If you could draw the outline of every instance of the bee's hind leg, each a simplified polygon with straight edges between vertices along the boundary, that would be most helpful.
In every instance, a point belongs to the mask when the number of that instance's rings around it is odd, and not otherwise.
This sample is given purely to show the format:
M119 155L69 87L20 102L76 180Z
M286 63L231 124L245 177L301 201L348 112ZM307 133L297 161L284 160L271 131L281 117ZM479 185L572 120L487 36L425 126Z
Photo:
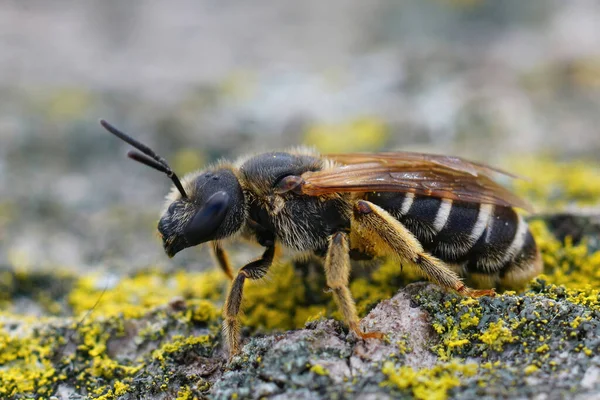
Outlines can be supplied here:
M353 229L357 230L359 235L371 238L403 259L411 261L421 272L425 277L443 287L451 289L465 296L476 297L495 294L494 289L482 290L477 290L467 287L455 272L448 267L439 259L426 252L415 236L399 221L380 207L367 201L359 200L354 207Z
M344 320L355 334L364 339L371 338L382 338L383 334L379 332L373 332L365 333L360 329L359 320L353 298L348 287L350 271L350 254L348 233L342 232L337 232L329 237L329 243L325 261L325 269L327 285L332 292L335 300L343 316Z

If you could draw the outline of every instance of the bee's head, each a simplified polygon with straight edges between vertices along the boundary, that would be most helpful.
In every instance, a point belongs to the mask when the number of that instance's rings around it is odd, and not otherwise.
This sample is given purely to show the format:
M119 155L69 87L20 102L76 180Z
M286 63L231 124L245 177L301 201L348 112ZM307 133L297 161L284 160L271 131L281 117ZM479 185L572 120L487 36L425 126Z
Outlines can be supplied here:
M101 119L100 124L108 131L131 145L141 152L131 151L127 155L135 160L164 173L173 181L176 189L169 195L166 207L158 224L158 229L163 241L165 251L169 257L188 247L194 246L208 241L221 239L232 235L240 229L243 223L245 214L244 197L239 181L232 171L224 168L203 172L186 183L187 191L165 160L148 147L127 135L105 121Z
M244 220L244 196L240 185L235 175L229 170L224 168L200 173L187 184L188 196L184 197L175 191L168 196L167 204L158 224L158 229L162 238L165 251L171 257L185 248L209 241L221 239L235 234L241 227Z

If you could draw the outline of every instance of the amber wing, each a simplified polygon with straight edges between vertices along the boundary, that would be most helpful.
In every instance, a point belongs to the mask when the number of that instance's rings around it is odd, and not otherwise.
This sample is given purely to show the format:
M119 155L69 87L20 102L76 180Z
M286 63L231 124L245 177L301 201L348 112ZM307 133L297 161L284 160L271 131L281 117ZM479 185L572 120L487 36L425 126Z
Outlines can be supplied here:
M490 166L484 164L466 160L459 157L424 153L410 152L381 152L379 153L357 153L331 154L324 156L341 164L352 164L375 163L392 166L403 166L416 165L420 163L425 166L428 164L433 164L451 169L456 171L463 172L476 176L479 175L491 175L498 174L507 176L513 178L520 178L509 172Z
M516 207L531 211L530 205L504 187L492 180L491 176L498 173L513 177L513 175L486 165L472 162L455 157L406 152L369 153L337 154L326 157L337 162L338 166L320 171L308 172L302 175L304 181L300 189L303 194L314 196L338 192L370 192L374 191L391 192L412 192L416 194L468 202L493 204L503 206Z

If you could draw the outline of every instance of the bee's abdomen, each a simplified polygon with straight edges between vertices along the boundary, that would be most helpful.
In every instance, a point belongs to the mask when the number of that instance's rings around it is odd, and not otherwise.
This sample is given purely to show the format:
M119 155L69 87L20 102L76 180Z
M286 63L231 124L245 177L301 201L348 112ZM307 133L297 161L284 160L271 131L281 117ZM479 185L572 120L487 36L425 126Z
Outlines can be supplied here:
M528 268L537 256L537 248L526 223L512 208L485 204L470 203L422 196L416 196L411 193L370 193L366 199L378 205L390 213L415 235L425 250L449 264L460 265L465 272L482 274L495 275L501 278L508 273L513 273L515 268Z
M528 229L526 224L518 214L511 208L495 206L488 220L486 228L469 253L466 268L470 272L479 272L490 273L498 271L520 251L523 246Z

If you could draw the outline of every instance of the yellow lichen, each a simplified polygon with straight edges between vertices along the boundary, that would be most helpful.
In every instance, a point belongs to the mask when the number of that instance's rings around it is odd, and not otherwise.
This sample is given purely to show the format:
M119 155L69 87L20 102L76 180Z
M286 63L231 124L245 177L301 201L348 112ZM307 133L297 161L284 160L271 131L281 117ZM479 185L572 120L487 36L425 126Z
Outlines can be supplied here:
M317 364L315 364L311 366L310 371L318 375L325 376L329 374L329 371L321 365Z
M44 329L44 321L37 318L11 315L5 312L0 314L0 327L6 319L12 327L17 320L21 329L12 334L0 329L0 363L3 367L0 371L0 398L11 397L17 393L42 398L53 392L58 385L68 379L82 393L87 393L89 398L104 399L115 399L130 392L131 379L151 362L158 362L184 351L198 351L204 355L209 355L215 341L212 337L207 341L207 335L178 337L166 342L147 359L130 360L109 354L109 341L127 335L126 323L138 317L148 319L147 325L138 330L139 340L163 340L165 335L165 321L172 320L171 324L193 325L200 324L205 325L212 331L218 331L220 306L213 301L221 298L220 289L225 289L225 281L221 273L188 274L183 272L168 275L152 272L143 272L122 281L116 287L107 289L105 293L94 284L94 277L84 277L75 282L69 297L73 310L86 318L79 317L64 327L73 333L63 336L59 328ZM167 312L159 310L175 298L186 298L182 311L171 310ZM25 286L28 278L25 272L20 271L17 279ZM91 315L82 313L98 302ZM64 374L60 368L67 368L68 375ZM152 323L152 316L156 316L157 322ZM168 384L168 378L162 384Z
M114 392L116 396L121 396L125 394L129 391L130 387L130 385L120 381L116 381L114 385Z
M530 225L532 232L535 237L543 257L545 272L543 279L550 283L560 285L564 285L571 289L580 289L591 293L594 288L600 287L600 251L590 253L587 245L585 241L575 245L569 236L562 242L555 238L549 231L546 225L541 221L532 221Z
M578 328L582 322L589 321L592 319L591 316L589 316L582 318L581 316L577 316L573 321L571 321L569 325L574 329Z
M539 370L539 366L538 368L537 366L532 364L533 365L527 365L529 366L525 367L524 371L526 375L530 375L530 374L534 373Z
M120 315L126 318L137 318L152 308L167 304L171 299L182 296L191 299L221 300L226 283L224 275L219 271L215 271L200 273L188 273L181 271L171 274L167 274L157 271L143 271L132 277L124 278L115 286L106 290L97 283L98 279L92 276L83 278L79 280L70 294L69 299L75 313L85 313L92 309L94 313L105 316L113 316Z
M176 400L192 400L195 398L189 386L185 386L185 387L180 388L177 394Z
M350 289L355 300L357 309L359 315L364 315L377 304L383 300L391 297L402 287L411 282L414 282L422 279L413 265L403 265L395 259L390 258L383 261L381 265L371 272L368 278L357 278L350 283Z
M145 366L142 362L136 366L121 365L117 361L110 358L106 355L103 355L92 358L92 367L88 371L91 376L104 378L109 380L117 376L132 376Z
M471 327L476 327L479 323L480 319L479 316L473 315L469 313L466 313L461 316L460 328L464 330Z
M536 348L535 352L541 354L548 352L550 348L548 344L544 344Z
M0 318L0 397L9 398L17 393L38 398L48 397L61 381L75 382L77 389L93 398L112 399L132 392L131 379L151 363L164 367L183 352L210 351L216 344L221 307L228 283L221 271L194 273L182 271L171 273L150 270L125 278L105 291L97 276L79 278L67 298L77 318L64 329L74 335L49 339L42 334L25 331L13 334ZM600 308L600 251L591 251L587 241L575 243L569 238L563 241L556 239L542 220L533 220L530 225L543 256L545 274L531 283L533 291L518 295L508 291L490 301L445 294L429 311L432 317L442 310L442 317L434 319L432 326L442 339L432 348L442 362L432 369L414 370L409 367L395 367L391 362L385 365L386 385L407 391L416 398L446 398L450 390L462 383L456 375L473 376L477 369L459 369L461 361L443 362L458 357L488 357L487 351L501 352L512 342L517 353L528 354L525 374L556 367L556 363L549 360L555 350L552 333L543 330L559 312L559 302L586 307L581 314L563 322L561 326L565 338L575 340L586 332L586 327ZM263 331L282 330L302 327L305 322L332 315L339 317L330 294L322 294L323 283L316 290L310 287L324 277L302 277L290 262L274 268L264 282L249 282L245 289L243 324ZM532 176L532 181L515 183L517 190L542 208L556 208L566 204L597 203L600 196L600 175L588 166L579 163L571 165L538 164L555 176L552 183L542 176ZM377 270L364 272L350 283L361 316L409 282L420 279L413 268L403 268L396 260L385 260ZM145 318L154 314L157 320L141 326L135 335L149 347L149 355L135 361L108 355L111 340L126 335L125 321ZM545 302L526 319L496 312L497 305L510 304L520 307L527 301L540 301L537 291L543 291ZM15 282L26 282L31 273L26 257L12 257L12 261L23 268L13 274L1 273L2 287L11 290ZM160 322L169 318L182 326L204 329L211 335L171 337L167 328ZM211 387L208 383L196 378L179 389L178 396L188 398ZM62 306L47 292L34 296L48 313L60 314ZM12 316L2 313L0 317L18 321L24 328L41 322L32 317ZM156 377L156 387L167 390L172 382L166 374ZM582 343L573 350L591 356L598 351ZM184 298L185 308L166 308L174 298ZM410 351L408 339L397 342L400 355ZM489 361L481 365L487 372L504 367ZM328 371L316 363L309 368L314 374L323 375ZM76 345L63 355L61 348L68 342ZM375 129L367 123L355 128L364 131ZM76 322L95 305L95 310L80 323ZM10 296L0 294L0 300L10 303ZM76 365L68 378L63 371Z
M396 368L393 363L388 361L384 363L382 371L388 378L381 384L385 386L392 386L402 390L409 391L415 398L425 400L442 400L448 398L448 391L461 385L461 381L458 377L471 377L475 375L478 367L474 364L466 364L456 361L449 363L442 363L430 368L425 368L416 370L409 366L403 366Z
M306 307L302 307L296 310L294 318L294 326L299 328L304 326L307 323L315 321L325 317L326 313L325 308L321 305L315 305L313 306L309 305Z
M397 343L400 355L401 354L405 354L409 353L413 350L412 349L410 345L409 336L408 334L404 334Z
M244 293L244 306L245 313L242 317L243 325L265 330L284 330L302 327L309 316L318 313L317 309L312 306L305 306L305 288L304 283L291 264L287 263L273 268L269 275L269 280L247 282Z
M493 350L498 352L503 350L504 343L511 343L518 339L513 336L511 329L505 326L505 322L502 320L497 321L499 322L494 323L490 323L488 328L486 331L479 335L479 339Z
M597 205L600 198L600 168L584 161L560 162L547 158L520 158L510 162L512 172L521 173L528 178L514 181L514 187L517 193L535 204L536 209L548 211L557 209L561 209L570 204L585 205Z
M206 300L201 299L199 300L192 300L187 303L191 306L188 312L188 316L190 321L197 323L207 323L216 319L220 314L220 310L213 302Z
M50 359L51 353L51 348L43 344L40 338L27 335L21 337L17 334L11 334L0 328L0 363L3 367L0 371L0 395L8 397L21 393L36 393L40 395L45 394L48 386L57 380L56 371Z
M452 348L455 347L459 347L470 343L471 342L467 339L458 339L460 340L456 340L447 342L448 347Z
M179 335L172 337L172 340L164 344L158 349L152 352L152 357L157 360L163 362L170 356L175 353L185 351L189 351L193 347L199 345L203 346L208 345L212 342L208 335L204 335L195 337L194 336L186 337Z

